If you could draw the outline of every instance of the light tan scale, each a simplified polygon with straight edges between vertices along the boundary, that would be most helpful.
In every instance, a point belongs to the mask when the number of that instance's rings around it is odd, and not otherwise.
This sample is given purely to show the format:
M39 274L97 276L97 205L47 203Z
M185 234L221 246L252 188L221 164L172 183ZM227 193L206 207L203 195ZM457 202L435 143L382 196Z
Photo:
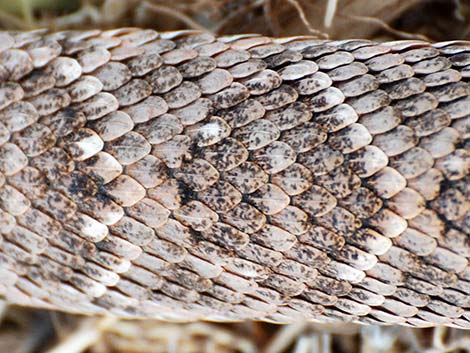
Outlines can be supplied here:
M0 60L0 271L5 281L0 287L0 297L9 303L86 314L111 314L128 318L155 318L172 321L214 320L219 321L258 320L283 323L299 320L372 324L398 324L418 327L446 325L470 329L470 43L459 41L432 44L421 41L374 42L363 40L325 41L307 37L272 38L254 35L215 36L194 30L163 33L134 28L103 31L27 32L1 32Z

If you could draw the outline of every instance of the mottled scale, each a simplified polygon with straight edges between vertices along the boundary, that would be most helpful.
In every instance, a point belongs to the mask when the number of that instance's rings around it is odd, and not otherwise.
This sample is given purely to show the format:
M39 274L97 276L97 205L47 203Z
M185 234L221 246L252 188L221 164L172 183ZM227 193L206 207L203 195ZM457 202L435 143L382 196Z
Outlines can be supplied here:
M256 58L265 58L272 55L277 54L285 50L285 48L281 45L277 44L273 44L269 43L271 44L260 45L250 49L249 51L251 55L251 57Z
M187 105L193 102L201 96L201 92L199 88L196 84L189 81L185 81L181 83L181 84L164 95L164 98L170 108L180 108Z
M265 111L264 107L258 102L252 99L247 99L236 106L232 108L222 110L219 114L227 121L232 128L241 127L248 124L253 121L260 118L264 115Z
M229 183L224 181L219 181L214 185L210 188L198 193L198 199L211 208L211 209L221 213L225 213L231 210L241 202L242 198L242 194L233 186Z
M292 195L296 195L301 193L307 190L312 184L312 173L305 167L301 164L295 163L289 166L283 170L279 172L272 175L271 179L273 183L281 187L287 194Z
M358 120L358 116L356 112L350 105L346 104L340 104L322 113L317 114L313 119L317 122L321 124L320 128L325 129L329 132L334 132L340 130L357 121Z
M72 84L68 86L68 92L71 98L72 102L81 102L90 98L98 93L103 89L103 85L101 81L94 76L89 76L85 75L80 78Z
M379 211L383 204L381 199L368 189L363 187L359 187L354 190L351 194L341 200L340 203L342 206L346 208L356 216L360 218L368 218Z
M225 88L231 85L233 81L233 77L228 71L221 69L214 69L206 75L200 78L197 82L201 90L202 94L212 94L216 93Z
M312 150L298 155L297 160L305 166L315 175L322 175L327 173L334 169L343 163L344 159L343 155L338 151L334 150L327 145L323 144Z
M352 213L346 209L337 205L329 211L329 212L323 215L316 218L316 222L320 225L326 228L333 229L340 234L346 236L352 232L356 232L362 225L362 221Z
M454 82L449 84L431 89L430 92L437 98L439 102L447 102L455 100L459 98L467 96L470 92L470 87L467 83L463 82Z
M295 162L296 155L293 149L287 144L283 142L275 141L268 146L257 150L253 152L252 156L253 160L261 166L266 172L270 174L274 174L279 172L285 169L289 166Z
M181 206L182 198L178 193L182 189L182 185L180 183L177 179L168 179L159 185L155 187L148 189L148 196L153 199L157 201L161 204L166 208L170 210L176 210Z
M14 134L10 140L10 141L14 143L29 157L34 157L39 155L46 151L50 148L55 144L56 139L51 130L47 126L40 124L35 124L21 131Z
M267 221L265 216L257 209L249 204L244 202L239 202L242 200L235 199L232 197L233 204L229 211L225 212L222 216L223 221L248 234L256 234L260 232ZM250 236L250 239L254 240L254 236Z
M470 202L459 190L449 189L440 194L433 202L433 208L448 220L453 220L461 218L470 208Z
M170 140L174 136L183 132L183 125L179 121L177 117L171 114L164 114L160 116L150 120L150 121L140 124L136 127L136 131L137 131L145 138L147 143L154 144L159 144L166 141Z
M109 142L104 146L105 150L114 156L120 163L124 165L128 165L134 163L150 153L151 149L151 146L144 136L134 131L131 131L114 140L110 144Z
M180 109L172 110L172 114L176 115L180 120L183 125L191 125L196 123L204 119L208 116L211 111L212 103L209 99L205 98L200 98L192 103ZM164 104L166 105L166 101Z
M395 195L406 187L407 183L406 178L395 169L390 167L385 167L368 179L367 183L375 190L380 197L387 199Z
M370 144L372 137L366 128L362 125L357 123L353 123L331 136L330 135L329 143L332 148L340 151L345 154L351 153L360 149Z
M232 76L237 79L247 77L260 71L264 70L267 66L266 62L260 59L251 59L233 66L228 69Z
M374 76L369 74L365 74L361 76L348 81L339 83L338 86L346 97L356 97L379 88L379 84Z
M175 65L180 64L189 60L196 58L198 55L197 51L190 49L181 48L177 48L175 49L167 52L161 55L163 60L165 64L170 65Z
M302 234L306 232L310 229L311 225L309 222L309 218L308 214L301 209L297 207L289 205L280 211L270 216L270 220L272 224L276 225L285 230L293 234L298 235Z
M99 152L92 157L85 160L81 166L91 177L101 180L105 183L109 182L122 173L123 167L113 156L105 152Z
M298 80L308 75L314 74L318 70L318 66L312 61L302 60L289 65L285 66L277 72L284 81L289 81Z
M112 61L107 63L99 68L94 72L94 76L103 84L103 89L107 91L111 91L117 89L123 85L127 82L132 78L132 74L128 67L121 63Z
M277 110L266 112L266 118L277 125L278 128L282 131L290 129L302 123L307 121L311 118L312 114L308 109L307 105L300 102L296 102L291 104L286 107Z
M422 114L436 108L439 103L437 98L433 94L425 92L425 93L420 94L403 99L397 102L395 106L401 110L403 116L410 117Z
M351 169L340 166L333 171L327 174L322 175L315 178L315 182L326 189L335 196L339 198L343 198L351 194L353 190L360 186L361 180L356 174L351 171Z
M94 128L100 135L104 142L111 141L125 134L133 129L134 123L128 114L121 111L117 111L111 113L100 119L94 123Z
M440 71L430 74L426 75L423 79L423 82L429 87L441 86L442 85L453 82L458 82L462 77L462 73L453 69L447 69L449 70Z
M34 97L29 98L28 102L34 107L36 111L39 116L45 116L54 113L63 108L67 107L71 103L71 98L65 89L52 88Z
M388 204L389 208L406 219L414 218L418 215L424 210L425 206L425 201L422 195L413 189L408 187L407 187L391 198Z
M182 76L178 69L172 66L163 66L149 73L145 78L151 85L153 88L153 93L158 94L165 93L178 86L183 80Z
M323 56L315 61L321 70L330 70L340 66L352 63L354 61L354 57L349 52L341 51L337 51L337 52Z
M453 128L446 127L433 134L421 139L419 146L425 149L435 158L440 158L454 151L456 147L455 146L458 142L460 138L459 133Z
M243 81L243 83L249 90L251 95L260 95L265 94L274 89L280 86L283 80L281 76L277 72L267 69L256 73L257 74L252 75Z
M463 149L457 149L452 153L440 159L436 163L436 168L443 172L443 173L448 180L457 180L462 178L469 174L470 170L470 155L468 151Z
M77 107L80 111L82 111L88 120L95 120L101 118L107 114L117 110L119 106L119 102L117 98L113 95L109 93L103 92L92 97L85 101L80 103Z
M5 71L6 77L13 81L21 79L32 71L34 67L33 61L26 52L18 49L9 49L4 51L0 52L0 58L1 64Z
M123 108L122 111L128 114L132 119L136 123L143 123L149 120L166 113L168 110L168 105L164 99L158 96L150 96L136 104Z
M234 82L228 87L222 90L215 94L210 96L210 98L215 107L219 109L225 109L233 107L237 105L245 100L249 97L249 90L242 83Z
M285 106L296 101L298 97L298 93L295 89L288 85L284 84L279 87L275 89L264 95L257 97L257 101L263 105L266 110L272 110L280 108Z
M157 145L153 145L152 150L153 155L159 158L170 168L179 168L183 162L184 159L188 158L191 142L190 136L182 135L176 135L167 141Z
M280 135L280 131L275 124L268 120L262 119L258 119L249 124L234 131L233 137L238 139L245 145L248 150L255 150L263 147L269 144L278 139Z
M377 56L368 60L366 63L370 70L377 71L383 71L392 67L395 67L399 65L404 63L405 59L399 54L393 54L390 53L378 56Z
M408 185L417 191L427 200L432 200L440 193L441 183L444 179L442 172L435 168L431 168L424 173L417 177L408 181Z
M318 227L313 227L307 232L303 234L299 237L299 241L316 247L331 252L333 252L341 250L345 244L345 240L342 236L331 231L325 228L317 226Z
M186 128L185 132L192 140L196 144L201 147L213 145L219 142L230 135L231 129L229 125L222 119L216 116L214 116L204 122L198 123ZM169 124L168 127L173 128L172 124Z
M223 178L228 181L243 193L252 193L263 185L268 181L268 174L261 168L257 165L251 162L243 162L238 166L230 170L223 173Z
M210 228L201 232L201 235L206 239L229 249L237 250L242 249L249 243L249 236L245 233L244 233L229 225L222 223L214 223Z
M344 94L338 89L334 87L330 87L321 91L317 94L311 97L309 97L304 101L311 110L316 113L325 111L338 105L344 102L345 98Z
M367 66L362 63L354 62L353 63L336 68L328 72L328 74L332 80L336 82L340 82L352 79L358 77L362 78L363 76L366 80L370 79L369 75L365 75L368 71ZM367 83L364 84L365 88L363 89L367 89ZM359 90L358 94L361 92Z
M131 70L132 75L140 77L160 67L163 63L162 59L159 55L147 53L142 55L135 57L127 61L126 65Z
M408 150L416 145L416 141L415 132L410 128L406 126L400 125L394 129L388 132L374 137L374 144L380 148L390 157L398 155Z
M451 64L450 60L445 57L439 56L434 58L423 60L413 65L413 69L416 73L421 74L430 74L450 68Z
M128 207L133 205L145 197L145 190L143 186L134 179L126 175L121 175L115 179L111 182L106 185L105 190L108 195L118 204L124 207Z
M214 59L210 57L199 56L178 66L178 69L184 78L192 78L200 76L211 71L215 69L217 65L217 63Z
M211 164L206 161L202 159L195 159L188 163L183 164L182 167L177 170L175 174L175 177L197 191L199 190L203 190L212 185L217 181L219 177L219 173Z
M242 143L237 140L233 138L226 138L218 143L209 147L205 149L204 153L204 157L211 163L220 171L228 171L238 166L247 160L249 155L248 151Z
M290 200L287 194L285 194L283 190L277 186L269 183L262 186L248 196L248 201L262 212L268 215L277 213L283 209L288 205Z
M215 56L215 58L218 67L225 68L244 62L250 59L250 54L249 52L245 50L229 49Z
M427 136L439 131L443 128L450 125L451 119L442 109L436 109L419 116L414 119L409 119L406 121L406 125L413 128L417 136L420 137Z
M349 104L354 108L357 114L361 115L373 112L381 108L388 106L390 102L390 98L386 92L382 90L378 89L365 94L359 97L353 98L349 100Z
M200 202L196 201L190 201L179 209L175 210L173 214L175 218L185 225L188 226L197 231L202 231L206 230L211 227L214 223L218 221L218 215L204 204Z
M107 63L111 57L111 55L108 50L102 47L91 47L91 48L80 51L77 56L77 60L81 67L84 73L89 73L93 71L97 68Z
M292 201L294 205L302 207L308 214L315 217L317 216L321 216L328 213L332 209L336 206L337 202L336 198L333 196L325 189L314 184L310 189L303 193L299 195L293 197Z
M295 87L299 94L306 95L313 94L329 87L332 85L332 79L326 74L322 72L318 72L299 80L297 80L291 83L292 86Z
M128 82L112 93L119 102L120 107L127 106L135 104L140 101L147 97L152 93L152 89L151 85L144 80L140 79L133 79Z
M398 81L409 78L414 76L415 72L412 67L406 64L402 64L385 70L378 73L376 77L379 82L383 84L390 83Z

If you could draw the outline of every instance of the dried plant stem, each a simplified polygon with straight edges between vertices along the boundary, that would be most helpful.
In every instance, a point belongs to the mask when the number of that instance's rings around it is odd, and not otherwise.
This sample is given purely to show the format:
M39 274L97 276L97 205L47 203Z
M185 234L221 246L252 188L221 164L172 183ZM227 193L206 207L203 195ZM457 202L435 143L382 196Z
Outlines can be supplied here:
M153 4L146 1L142 3L142 7L152 11L158 13L165 15L170 16L180 21L190 28L190 29L203 30L207 31L208 29L196 22L192 18L185 14L180 11L171 8L166 6Z
M337 0L328 0L324 18L324 26L328 28L332 26L333 20L336 13L337 7Z
M105 330L112 325L117 322L117 318L112 316L108 316L100 318L87 318L82 321L77 329L72 334L65 338L54 347L46 353L80 353L95 343L99 340L104 330Z
M399 38L406 39L415 39L429 41L431 40L425 35L415 33L411 33L395 29L388 24L382 20L378 18L366 16L348 15L340 15L343 17L361 22L375 25L390 33Z
M285 0L294 7L298 13L299 17L303 23L310 33L311 33L322 38L328 38L328 35L314 28L310 22L307 18L305 12L297 0Z
M304 331L308 324L304 322L301 322L281 327L278 332L274 335L273 339L263 351L263 353L279 353L283 352L297 339L300 334Z

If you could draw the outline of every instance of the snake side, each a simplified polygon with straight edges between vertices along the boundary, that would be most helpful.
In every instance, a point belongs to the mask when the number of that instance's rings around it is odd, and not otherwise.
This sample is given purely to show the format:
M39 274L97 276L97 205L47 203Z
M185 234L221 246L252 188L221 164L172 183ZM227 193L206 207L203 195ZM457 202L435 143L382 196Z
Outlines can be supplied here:
M233 321L251 319L272 322L310 321L397 324L415 326L446 325L470 329L470 42L432 43L417 41L374 42L365 40L326 41L308 37L271 38L257 35L214 36L205 32L185 31L161 33L136 27L116 30L0 32L0 297L9 303L84 314L113 314L120 317L188 321L198 320Z

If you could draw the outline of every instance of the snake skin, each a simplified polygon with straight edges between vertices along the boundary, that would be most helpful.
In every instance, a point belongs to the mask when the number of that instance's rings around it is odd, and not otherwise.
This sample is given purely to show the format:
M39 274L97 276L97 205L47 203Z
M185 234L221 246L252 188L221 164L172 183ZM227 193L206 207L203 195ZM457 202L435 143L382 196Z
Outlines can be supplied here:
M319 322L350 322L426 326L441 324L470 329L470 43L458 41L433 44L420 41L373 42L364 40L325 41L306 37L272 38L247 34L215 38L212 34L190 31L160 33L150 30L124 28L109 31L25 32L0 32L0 295L9 303L87 314L114 314L121 317L156 318L171 321L211 320L228 321L251 319L282 323L303 319Z

